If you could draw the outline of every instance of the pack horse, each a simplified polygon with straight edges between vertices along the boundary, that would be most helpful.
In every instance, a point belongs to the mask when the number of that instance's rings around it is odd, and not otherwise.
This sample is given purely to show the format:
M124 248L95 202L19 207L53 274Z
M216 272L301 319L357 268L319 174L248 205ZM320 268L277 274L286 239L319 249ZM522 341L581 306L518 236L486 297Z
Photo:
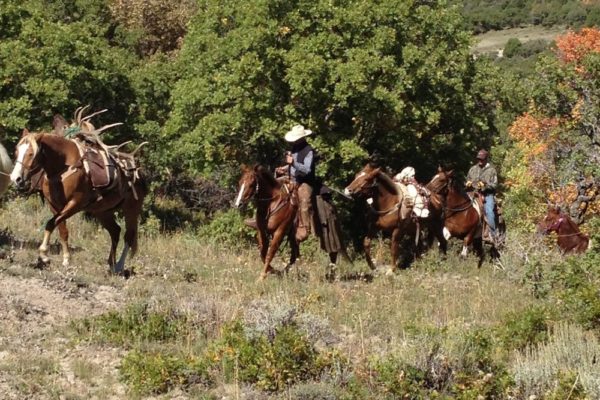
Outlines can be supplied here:
M54 215L45 224L43 240L39 248L39 261L46 264L49 260L47 253L50 238L54 229L58 227L63 255L63 265L67 266L70 262L70 255L66 222L70 217L81 211L87 212L97 219L110 235L111 241L108 263L112 272L123 273L126 256L130 250L132 255L137 251L138 223L147 189L144 178L134 158L139 147L132 153L121 152L120 146L107 146L100 139L100 133L115 124L96 129L80 114L85 110L80 108L76 113L76 123L70 128L73 138L46 132L32 133L25 129L15 151L16 160L10 178L17 187L24 188L33 174L40 169L46 173L41 185L42 192ZM124 247L118 262L115 258L121 230L115 219L116 211L121 211L125 222Z

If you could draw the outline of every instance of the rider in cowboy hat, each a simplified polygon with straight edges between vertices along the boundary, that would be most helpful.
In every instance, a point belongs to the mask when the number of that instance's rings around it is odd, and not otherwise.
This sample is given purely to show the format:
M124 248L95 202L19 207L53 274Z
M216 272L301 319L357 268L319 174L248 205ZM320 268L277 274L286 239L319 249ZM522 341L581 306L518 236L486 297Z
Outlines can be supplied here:
M484 195L484 205L486 220L488 224L491 238L494 240L496 236L496 228L494 211L495 203L495 194L498 182L497 173L495 168L489 161L489 155L488 151L481 149L476 155L477 163L471 167L467 175L467 181L465 185L467 189L475 189Z
M311 216L313 187L315 183L315 162L316 155L314 150L305 139L312 134L311 130L306 129L301 125L297 125L285 134L285 141L292 143L292 147L291 152L286 152L286 165L277 169L278 174L289 174L291 181L297 184L298 188L297 190L300 210L300 221L296 233L296 239L299 241L306 239L310 233L311 227Z

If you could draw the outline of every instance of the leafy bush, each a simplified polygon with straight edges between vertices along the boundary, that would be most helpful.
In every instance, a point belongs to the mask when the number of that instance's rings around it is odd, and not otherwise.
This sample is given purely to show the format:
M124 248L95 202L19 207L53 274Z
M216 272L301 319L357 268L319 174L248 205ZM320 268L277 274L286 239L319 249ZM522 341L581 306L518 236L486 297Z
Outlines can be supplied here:
M517 38L510 38L505 45L503 53L504 57L511 58L519 54L523 46L522 42Z
M504 322L499 329L498 335L504 348L509 351L514 349L518 350L522 350L529 346L537 344L546 340L548 336L548 324L549 314L545 307L538 306L531 309L520 312L511 313L506 317Z
M207 367L203 361L192 358L183 358L177 355L171 355L158 352L144 352L135 350L128 353L122 361L120 367L121 378L132 388L134 392L141 394L158 394L167 392L174 387L200 383L209 384L209 377Z
M125 345L130 345L140 341L163 341L175 339L185 330L186 317L169 313L150 312L146 304L130 305L124 312L112 311L96 317L88 318L73 323L73 327L78 334L97 341Z
M225 244L233 246L237 246L251 242L255 240L255 232L244 224L243 219L238 210L230 209L231 210L222 211L215 213L214 218L208 223L200 227L198 233L201 237L212 243Z
M568 317L588 328L600 328L600 293L598 288L600 287L600 252L592 250L582 255L567 257L563 262L559 263L552 268L552 274L551 278L554 288L554 296L557 300L560 306Z
M211 346L207 355L215 367L220 367L227 380L232 380L236 378L245 383L256 384L259 388L269 391L278 391L297 382L306 381L316 378L331 365L334 355L317 351L313 345L300 332L295 325L280 326L271 341L265 336L249 338L244 330L243 323L236 321L224 327L222 337Z

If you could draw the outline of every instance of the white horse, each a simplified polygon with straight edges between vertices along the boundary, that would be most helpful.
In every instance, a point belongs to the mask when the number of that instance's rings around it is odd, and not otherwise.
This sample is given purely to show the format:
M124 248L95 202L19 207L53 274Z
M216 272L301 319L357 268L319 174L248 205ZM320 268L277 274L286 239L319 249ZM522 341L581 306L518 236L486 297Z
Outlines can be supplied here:
M9 155L7 151L4 146L0 143L0 195L6 192L11 181L10 174L13 168L13 164Z

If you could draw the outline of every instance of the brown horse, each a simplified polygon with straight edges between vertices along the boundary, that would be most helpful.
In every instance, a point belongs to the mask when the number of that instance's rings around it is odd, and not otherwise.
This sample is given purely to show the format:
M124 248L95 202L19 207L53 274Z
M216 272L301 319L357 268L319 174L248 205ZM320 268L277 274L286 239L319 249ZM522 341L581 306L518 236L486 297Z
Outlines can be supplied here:
M482 219L483 209L479 203L467 195L455 178L453 170L445 171L440 168L437 173L425 187L431 192L430 207L433 218L441 218L443 223L434 225L442 228L442 233L445 241L440 241L440 245L445 252L446 241L452 236L463 240L462 256L466 256L468 247L472 244L479 258L479 267L482 263L484 254L482 236ZM440 232L433 233L439 238Z
M48 262L47 250L50 237L54 229L58 226L63 253L63 265L68 265L70 261L66 220L80 211L85 211L94 216L109 233L111 240L111 245L108 262L112 272L123 273L125 260L129 249L134 255L137 249L137 236L138 224L144 198L147 193L145 182L139 171L126 171L118 166L114 184L104 189L95 188L89 175L84 166L84 159L76 142L59 135L48 133L30 133L24 129L22 138L17 145L15 166L11 174L11 180L19 187L23 187L31 177L32 172L41 168L46 175L42 182L42 192L54 215L46 224L43 241L39 248L39 259L43 264ZM116 262L116 252L121 229L114 218L116 210L121 210L126 223L125 244L119 262Z
M264 280L268 274L277 272L270 265L283 239L287 234L291 249L291 256L287 268L294 264L299 254L299 247L293 231L294 220L298 209L298 203L289 188L283 181L275 179L269 170L263 166L258 165L253 168L242 166L242 175L239 181L239 192L235 201L235 207L239 207L254 198L256 206L256 224L258 245L264 268L259 279Z
M549 206L546 215L539 223L537 228L539 233L547 234L551 232L555 232L557 237L557 243L560 249L563 254L578 253L583 253L591 247L591 241L589 237L580 231L577 225L567 214L563 213L559 207Z
M392 272L396 269L399 257L399 246L402 236L407 234L416 237L417 233L417 224L411 216L403 216L403 194L389 176L371 164L367 164L364 168L355 175L355 179L345 188L344 193L349 196L362 198L372 202L369 207L367 234L363 241L366 260L371 269L376 269L371 257L371 241L379 231L391 234L391 240Z

